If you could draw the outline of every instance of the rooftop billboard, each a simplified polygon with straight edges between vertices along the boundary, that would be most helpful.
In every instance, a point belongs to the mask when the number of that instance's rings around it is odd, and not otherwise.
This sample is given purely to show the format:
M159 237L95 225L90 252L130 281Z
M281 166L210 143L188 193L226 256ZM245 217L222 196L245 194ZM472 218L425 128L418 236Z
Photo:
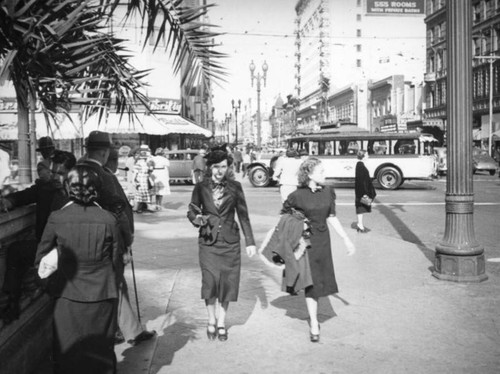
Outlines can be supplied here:
M397 1L388 1L370 0L366 0L366 14L369 15L425 15L425 0Z

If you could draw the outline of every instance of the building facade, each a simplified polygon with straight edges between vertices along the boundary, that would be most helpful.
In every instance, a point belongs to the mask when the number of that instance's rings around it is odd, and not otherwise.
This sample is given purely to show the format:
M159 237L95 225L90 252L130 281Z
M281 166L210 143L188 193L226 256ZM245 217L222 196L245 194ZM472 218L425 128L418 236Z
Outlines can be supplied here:
M499 36L500 32L500 0L472 0L472 30L473 38L472 42L473 90L473 102L472 106L473 118L471 125L475 143L486 148L491 129L493 133L500 131L500 60ZM446 126L446 82L447 72L446 31L446 0L428 0L425 20L427 32L427 70L425 76L425 122L440 125L444 130ZM493 114L490 120L490 94L492 103L491 110ZM494 140L500 140L495 136Z
M300 105L297 116L297 132L312 132L323 126L331 126L336 123L354 123L365 129L370 129L372 125L370 115L372 111L368 88L369 82L377 81L389 76L404 75L406 81L410 82L408 86L419 87L423 79L425 68L425 0L400 2L362 0L299 0L296 5L295 78L295 95L300 98Z

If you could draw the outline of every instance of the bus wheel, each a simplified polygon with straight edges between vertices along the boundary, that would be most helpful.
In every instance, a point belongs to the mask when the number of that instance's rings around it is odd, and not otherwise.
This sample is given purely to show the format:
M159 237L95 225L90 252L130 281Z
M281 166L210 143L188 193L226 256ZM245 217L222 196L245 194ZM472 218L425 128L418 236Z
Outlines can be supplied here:
M251 183L254 187L265 187L269 184L270 180L269 172L264 167L260 166L255 166L250 170L249 175L249 179Z
M387 166L379 170L377 175L377 179L379 183L383 189L392 190L396 189L402 184L403 180L402 176L399 170L393 167Z

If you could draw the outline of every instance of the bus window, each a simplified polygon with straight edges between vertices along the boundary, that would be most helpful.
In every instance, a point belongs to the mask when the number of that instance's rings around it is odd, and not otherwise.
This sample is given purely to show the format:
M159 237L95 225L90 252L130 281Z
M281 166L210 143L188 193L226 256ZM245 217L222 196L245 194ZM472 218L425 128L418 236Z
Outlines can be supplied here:
M356 155L359 150L360 150L360 146L357 141L349 141L348 147L347 150L347 154L350 155Z
M369 154L383 155L387 153L387 145L385 140L372 140L374 141L370 141L371 145L371 149L372 153L370 153L370 144L369 147Z
M318 155L319 143L316 141L310 141L309 144L309 154L312 155Z
M396 142L395 149L395 153L398 154L416 154L417 149L417 145L415 140L399 140Z
M323 150L322 154L327 155L333 155L333 141L330 141L326 142L320 143L320 150L322 145L323 146Z

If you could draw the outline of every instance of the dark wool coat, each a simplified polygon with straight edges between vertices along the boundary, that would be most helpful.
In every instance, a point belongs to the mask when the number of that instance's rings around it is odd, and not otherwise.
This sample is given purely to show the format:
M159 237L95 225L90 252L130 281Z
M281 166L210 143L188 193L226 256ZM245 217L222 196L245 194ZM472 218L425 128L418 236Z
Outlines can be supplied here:
M376 191L373 185L372 180L369 174L368 170L362 161L358 161L356 165L355 174L355 205L357 214L366 213L371 212L371 207L361 204L360 200L362 196L366 195L372 199L376 198Z
M264 256L267 261L272 262L274 254L278 254L284 261L285 268L283 274L282 290L294 294L303 289L312 285L312 277L309 263L308 250L297 260L295 257L294 251L301 245L301 240L304 227L304 219L293 214L287 213L282 215L271 236L263 244L259 252Z

